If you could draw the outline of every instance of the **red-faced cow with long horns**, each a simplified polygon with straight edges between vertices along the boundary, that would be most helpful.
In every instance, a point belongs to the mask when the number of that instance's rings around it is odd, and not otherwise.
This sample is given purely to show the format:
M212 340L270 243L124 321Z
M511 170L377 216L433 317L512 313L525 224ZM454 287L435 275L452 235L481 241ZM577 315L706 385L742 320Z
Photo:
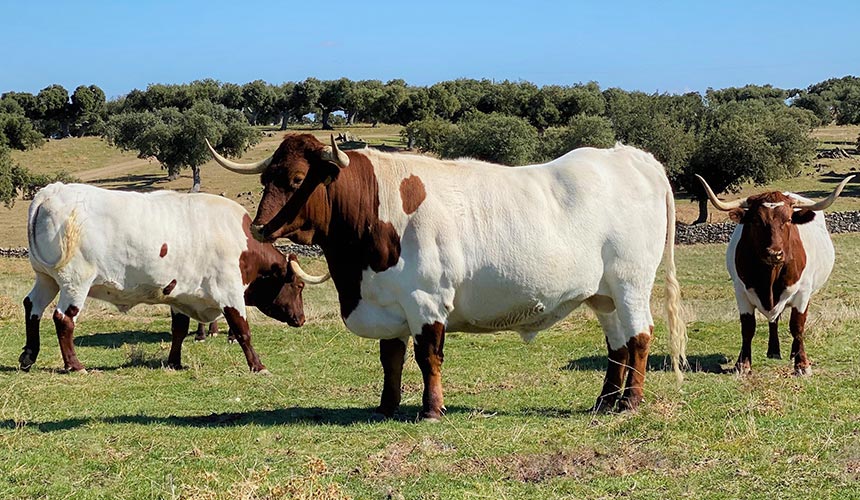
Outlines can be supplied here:
M669 343L676 366L682 357L686 331L678 316L679 294L673 259L675 222L673 196L662 165L646 152L619 145L606 151L585 147L546 164L512 168L474 160L443 161L423 156L386 153L368 149L345 152L307 135L288 135L271 157L249 165L240 165L211 152L221 166L240 173L261 175L264 192L251 230L264 241L285 236L299 243L317 243L323 248L339 297L342 317L348 329L360 336L379 340L384 382L379 412L391 416L401 401L401 375L408 338L413 337L416 359L424 379L421 418L437 419L444 413L441 370L445 331L486 332L514 329L526 339L556 323L584 302L595 310L606 336L610 360L596 410L633 409L640 404L653 326L649 300L658 265L666 249Z
M781 358L778 334L778 323L780 316L787 307L791 309L789 328L793 339L791 350L796 375L811 375L811 367L804 348L804 330L811 296L825 284L833 268L835 257L834 249L822 212L834 202L853 175L845 178L826 199L816 202L789 192L768 192L729 202L720 201L705 180L697 175L713 205L719 210L728 211L731 219L738 223L731 237L726 256L726 266L732 279L741 322L742 346L735 367L736 372L747 375L751 370L751 344L755 331L755 309L763 314L769 323L768 358Z
M223 315L241 347L252 372L266 372L252 346L245 307L252 304L270 317L298 327L304 322L302 296L303 282L316 283L328 278L310 276L302 271L295 256L286 257L271 245L256 241L249 233L250 217L240 205L225 198L206 194L183 194L170 191L139 193L106 190L87 185L54 183L40 190L30 206L28 220L29 256L35 275L35 284L25 299L26 344L19 360L20 368L27 371L35 362L40 349L39 326L43 311L59 292L59 299L53 315L65 369L76 372L85 369L76 356L73 343L74 328L88 296L113 303L123 312L140 303L170 305L172 314L172 343L167 365L181 367L181 344L188 332L189 317L208 324Z

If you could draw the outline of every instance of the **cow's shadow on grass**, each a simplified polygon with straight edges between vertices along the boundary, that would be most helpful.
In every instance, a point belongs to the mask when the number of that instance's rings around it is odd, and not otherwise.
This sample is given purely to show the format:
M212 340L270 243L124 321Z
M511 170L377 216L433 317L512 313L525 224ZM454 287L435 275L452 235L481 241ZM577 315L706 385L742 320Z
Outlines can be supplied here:
M0 420L0 429L35 428L44 433L63 431L93 424L128 424L204 428L219 428L249 425L264 426L293 425L331 425L348 426L360 424L374 424L388 422L416 422L421 407L415 406L404 406L392 419L384 420L374 414L372 408L347 408L297 407L269 410L259 410L240 413L214 413L207 415L177 416L123 415L110 417L94 418L73 418L38 423L9 420ZM447 414L472 413L474 409L448 406Z
M158 343L171 341L171 335L166 332L144 331L137 330L133 331L110 332L89 334L75 337L74 341L75 347L91 347L118 348L128 344ZM193 332L188 336L193 338Z
M729 359L723 354L715 353L704 355L688 356L687 358L689 365L688 371L692 372L715 373L725 373L721 365L728 363ZM588 356L568 361L567 365L560 367L560 370L578 371L606 371L608 363L607 356L603 355L597 356ZM671 361L668 356L649 356L647 368L648 371L672 371Z

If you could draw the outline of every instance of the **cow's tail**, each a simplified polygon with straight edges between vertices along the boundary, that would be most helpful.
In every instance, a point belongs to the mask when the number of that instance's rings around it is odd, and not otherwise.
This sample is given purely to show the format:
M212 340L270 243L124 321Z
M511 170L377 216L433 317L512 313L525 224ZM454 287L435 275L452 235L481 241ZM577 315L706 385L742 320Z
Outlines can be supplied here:
M668 340L673 369L680 383L683 379L682 370L687 366L686 351L687 336L685 324L681 316L681 293L679 283L677 279L674 255L676 222L674 198L670 187L666 195L667 227L666 246L665 251L666 259L665 263L666 273L666 291L665 306L668 324Z
M30 207L28 215L28 241L31 258L43 265L55 269L61 269L70 261L80 241L81 229L77 221L77 210L73 208L64 221L56 237L58 245L59 255L56 259L49 259L39 247L37 231L37 224L42 220L39 216L43 208L43 199L37 196Z

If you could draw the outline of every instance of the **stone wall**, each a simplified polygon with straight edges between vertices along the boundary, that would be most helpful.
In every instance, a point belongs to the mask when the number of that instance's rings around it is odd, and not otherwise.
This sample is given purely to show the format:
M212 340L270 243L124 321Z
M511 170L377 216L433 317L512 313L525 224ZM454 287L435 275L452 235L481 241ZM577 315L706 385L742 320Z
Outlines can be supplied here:
M676 244L682 245L706 243L727 243L736 225L732 222L692 225L678 224L676 228ZM826 222L831 233L839 233L860 232L860 210L850 212L836 212L826 214ZM276 247L283 253L294 253L300 256L309 257L321 256L323 251L316 245L309 246L292 244L286 244L277 244ZM10 257L25 258L29 255L27 248L20 247L18 248L0 248L0 257Z
M736 224L731 222L722 223L691 225L678 224L676 231L676 244L717 243L728 243ZM825 218L828 228L832 234L841 233L860 232L860 211L842 212L826 213Z

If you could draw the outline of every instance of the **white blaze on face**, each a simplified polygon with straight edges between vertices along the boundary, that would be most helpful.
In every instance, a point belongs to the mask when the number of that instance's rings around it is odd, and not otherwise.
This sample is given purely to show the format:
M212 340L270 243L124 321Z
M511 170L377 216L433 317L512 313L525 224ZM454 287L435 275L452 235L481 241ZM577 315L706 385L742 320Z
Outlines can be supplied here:
M784 202L764 202L766 203L762 203L762 206L769 209L774 209L782 206L786 203Z

